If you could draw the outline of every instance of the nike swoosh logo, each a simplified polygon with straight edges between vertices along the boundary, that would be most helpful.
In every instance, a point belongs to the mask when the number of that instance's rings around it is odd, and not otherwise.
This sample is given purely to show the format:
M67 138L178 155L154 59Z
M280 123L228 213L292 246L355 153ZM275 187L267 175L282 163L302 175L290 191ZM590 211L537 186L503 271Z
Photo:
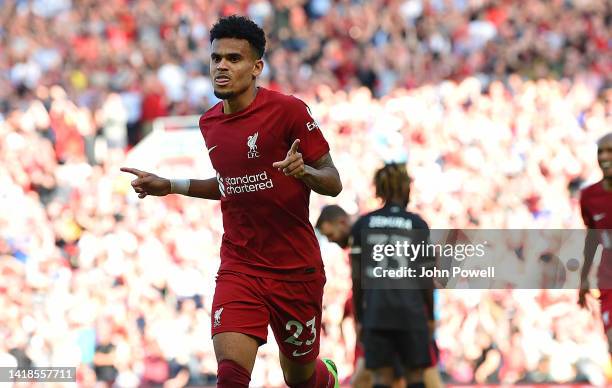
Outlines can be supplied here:
M298 353L298 351L296 350L294 350L293 355L295 357L297 357L305 355L311 352L313 350L312 348L307 351L302 353Z
M593 217L593 218L596 222L601 220L601 219L605 218L606 214L604 213L600 213L602 214L595 214Z
M216 145L208 149L208 153L211 153L214 149L218 147L218 145Z

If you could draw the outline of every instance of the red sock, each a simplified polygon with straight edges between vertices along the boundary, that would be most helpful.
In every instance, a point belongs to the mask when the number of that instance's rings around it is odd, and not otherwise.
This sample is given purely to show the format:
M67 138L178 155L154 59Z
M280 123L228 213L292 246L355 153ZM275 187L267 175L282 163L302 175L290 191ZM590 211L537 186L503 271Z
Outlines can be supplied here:
M218 363L217 380L217 388L248 388L250 380L250 373L244 368L232 360L224 359Z
M292 388L333 388L335 382L334 377L328 370L325 364L318 358L315 362L315 369L313 375L306 381L297 384L291 385L287 384Z

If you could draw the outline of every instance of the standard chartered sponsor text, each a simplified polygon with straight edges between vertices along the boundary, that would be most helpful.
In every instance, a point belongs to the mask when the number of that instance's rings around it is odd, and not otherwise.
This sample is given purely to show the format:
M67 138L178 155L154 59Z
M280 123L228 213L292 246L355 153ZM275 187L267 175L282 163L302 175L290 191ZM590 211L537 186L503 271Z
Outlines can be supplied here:
M274 187L272 179L267 177L267 172L263 170L263 172L250 175L246 174L242 176L234 177L226 177L222 179L225 187L225 191L228 195L254 192L273 188Z

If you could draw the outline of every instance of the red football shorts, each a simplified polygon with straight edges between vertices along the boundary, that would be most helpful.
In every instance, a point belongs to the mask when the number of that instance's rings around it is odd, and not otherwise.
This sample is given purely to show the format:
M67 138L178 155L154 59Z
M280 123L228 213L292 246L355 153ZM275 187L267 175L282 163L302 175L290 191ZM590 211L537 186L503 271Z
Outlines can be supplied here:
M604 331L607 332L612 329L612 289L601 289L600 292L601 314L602 319L604 327Z
M263 278L235 272L223 271L218 274L211 315L211 326L212 336L224 332L237 332L257 338L262 344L267 341L268 325L270 325L281 353L293 361L299 363L305 363L315 360L319 353L319 338L321 322L323 289L326 277L309 281L288 281Z

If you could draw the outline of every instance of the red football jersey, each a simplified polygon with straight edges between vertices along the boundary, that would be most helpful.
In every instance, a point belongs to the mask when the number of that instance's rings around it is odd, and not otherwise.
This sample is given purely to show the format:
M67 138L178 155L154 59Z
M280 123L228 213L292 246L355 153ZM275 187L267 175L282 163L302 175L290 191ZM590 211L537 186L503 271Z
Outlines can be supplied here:
M604 190L603 181L600 181L582 190L580 201L582 215L585 225L590 229L600 229L599 239L604 248L600 264L597 272L599 288L612 289L612 192Z
M229 270L263 277L301 281L317 278L324 274L319 245L309 218L309 203L310 189L299 179L286 176L271 165L275 162L283 160L295 139L301 139L298 151L302 153L305 164L310 165L329 152L329 145L312 117L306 104L297 98L259 87L255 100L244 110L231 114L224 114L222 101L201 116L199 124L219 183L224 230L221 248L221 262L220 271Z

